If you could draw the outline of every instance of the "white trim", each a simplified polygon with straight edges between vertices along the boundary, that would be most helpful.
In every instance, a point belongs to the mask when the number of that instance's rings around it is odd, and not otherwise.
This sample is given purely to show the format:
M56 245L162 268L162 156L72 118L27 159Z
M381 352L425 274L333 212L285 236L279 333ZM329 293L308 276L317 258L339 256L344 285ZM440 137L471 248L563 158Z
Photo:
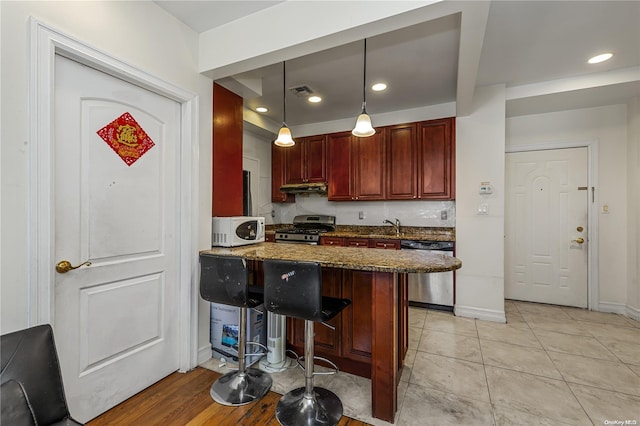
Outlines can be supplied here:
M505 147L505 154L509 153L535 151L586 147L588 150L588 187L596 189L593 195L592 201L589 205L588 212L588 287L588 308L591 310L600 310L599 293L599 268L598 264L599 252L598 212L599 198L598 176L599 164L599 139L582 141L554 141L545 143L533 144L512 145Z
M630 318L636 321L640 321L640 309L635 308L628 305L627 305L625 310L625 314Z
M598 306L598 311L603 312L620 314L624 315L626 312L626 307L624 303L610 302L600 302Z
M204 363L212 358L212 348L210 344L201 347L198 352L198 365L200 365Z
M505 312L501 311L474 307L468 306L454 305L454 315L461 317L473 318L481 320L496 322L501 323L506 323L506 319Z
M30 43L29 128L30 132L29 173L29 229L28 242L29 324L52 323L54 318L54 280L53 273L54 225L53 202L54 198L53 177L53 158L51 148L53 141L53 120L54 60L56 53L153 92L172 99L181 104L181 146L179 196L180 237L179 242L179 265L180 289L178 345L179 349L179 369L184 372L197 366L197 279L198 259L197 255L198 167L199 162L198 141L198 97L194 94L136 68L59 31L34 18L30 18Z

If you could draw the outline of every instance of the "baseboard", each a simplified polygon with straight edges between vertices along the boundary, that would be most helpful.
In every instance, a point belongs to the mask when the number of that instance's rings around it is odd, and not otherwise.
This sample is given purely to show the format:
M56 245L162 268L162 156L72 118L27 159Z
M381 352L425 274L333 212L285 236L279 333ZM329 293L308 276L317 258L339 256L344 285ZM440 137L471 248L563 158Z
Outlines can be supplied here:
M622 303L612 302L600 302L598 305L598 311L603 312L613 313L625 315L626 313L626 305Z
M198 351L198 365L202 364L203 363L212 358L212 352L211 345L209 344L205 346L202 346Z
M640 309L635 308L628 305L627 304L625 312L628 317L637 321L640 321Z
M454 305L454 312L456 316L471 318L501 323L506 323L506 317L504 311L493 310L481 308L457 305Z

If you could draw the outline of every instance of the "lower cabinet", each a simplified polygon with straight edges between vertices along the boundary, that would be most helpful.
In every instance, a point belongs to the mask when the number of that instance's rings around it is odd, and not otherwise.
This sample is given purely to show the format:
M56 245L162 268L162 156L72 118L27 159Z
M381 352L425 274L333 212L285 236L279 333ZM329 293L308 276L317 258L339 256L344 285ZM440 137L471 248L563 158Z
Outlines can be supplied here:
M371 369L372 321L372 273L329 268L323 268L323 296L348 298L353 302L338 315L328 322L334 329L328 327L320 323L314 323L315 336L314 341L315 354L329 359L338 365L340 370L361 376L370 378ZM287 347L300 355L304 353L304 321L292 318L287 318Z

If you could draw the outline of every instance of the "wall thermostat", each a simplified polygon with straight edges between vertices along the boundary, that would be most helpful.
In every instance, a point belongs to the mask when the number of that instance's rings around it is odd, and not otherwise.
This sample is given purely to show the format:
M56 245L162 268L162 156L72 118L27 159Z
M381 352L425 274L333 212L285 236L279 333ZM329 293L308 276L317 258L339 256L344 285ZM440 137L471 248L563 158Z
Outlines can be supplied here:
M491 182L481 182L479 192L481 194L491 194L493 193L493 189L490 183Z

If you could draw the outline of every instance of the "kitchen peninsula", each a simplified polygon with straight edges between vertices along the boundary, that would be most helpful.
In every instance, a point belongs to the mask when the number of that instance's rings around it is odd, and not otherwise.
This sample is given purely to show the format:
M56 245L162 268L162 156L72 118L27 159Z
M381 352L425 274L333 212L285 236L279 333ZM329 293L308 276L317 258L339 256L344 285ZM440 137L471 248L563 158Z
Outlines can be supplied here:
M327 336L324 353L321 344L316 353L333 359L345 371L371 378L372 391L372 416L393 423L397 407L397 387L408 343L406 273L426 273L452 271L461 267L461 261L457 258L415 250L404 251L388 250L366 250L350 247L318 246L295 244L260 243L253 245L231 248L214 248L202 251L201 255L210 254L241 257L256 264L256 274L260 275L262 260L269 259L318 262L323 268L323 285L331 284L334 296L338 292L344 297L352 300L352 305L330 323L337 328L332 334L316 326L316 347L324 332ZM289 327L287 339L290 346L296 347L295 330ZM258 283L262 277L256 277Z

